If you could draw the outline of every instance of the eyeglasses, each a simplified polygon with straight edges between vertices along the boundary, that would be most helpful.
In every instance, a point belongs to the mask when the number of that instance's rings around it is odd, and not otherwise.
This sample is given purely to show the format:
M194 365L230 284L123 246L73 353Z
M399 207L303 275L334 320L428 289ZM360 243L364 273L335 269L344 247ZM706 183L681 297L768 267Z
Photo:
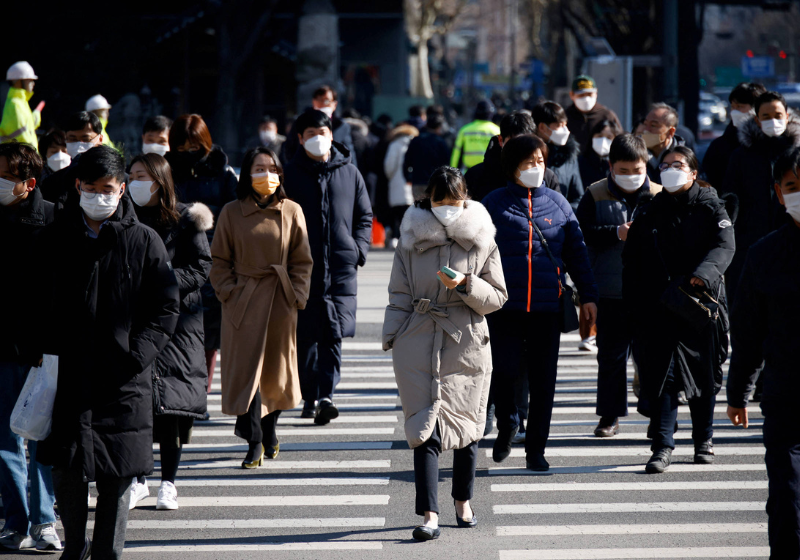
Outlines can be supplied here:
M118 196L120 192L121 191L116 191L108 193L102 192L90 192L86 191L81 188L80 190L83 195L88 199L94 199L98 194L105 195L113 195Z
M658 166L658 169L663 172L669 168L677 170L682 170L686 164L682 162L677 162L677 161L670 164L663 163Z

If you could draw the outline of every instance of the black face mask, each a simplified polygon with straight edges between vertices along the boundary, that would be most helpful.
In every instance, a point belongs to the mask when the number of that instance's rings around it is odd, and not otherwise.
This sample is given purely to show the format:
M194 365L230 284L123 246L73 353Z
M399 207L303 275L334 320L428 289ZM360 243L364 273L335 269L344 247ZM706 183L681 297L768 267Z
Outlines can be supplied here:
M177 166L187 170L192 168L206 156L202 150L192 150L194 151L174 152L170 152L171 158Z

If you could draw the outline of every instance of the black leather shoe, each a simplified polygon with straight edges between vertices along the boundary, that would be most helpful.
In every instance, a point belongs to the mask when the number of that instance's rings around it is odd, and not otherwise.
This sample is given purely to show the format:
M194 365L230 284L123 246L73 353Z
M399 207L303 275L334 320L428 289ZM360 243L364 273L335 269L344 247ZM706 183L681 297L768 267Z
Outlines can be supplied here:
M598 437L612 437L618 434L619 430L619 425L618 418L614 417L603 417L602 416L593 434Z
M315 425L327 425L332 420L338 417L339 413L338 409L330 399L325 398L320 400L316 407L316 413L314 421Z
M654 452L646 465L646 473L651 474L662 473L667 470L671 463L672 448L663 448Z
M537 472L545 472L549 470L550 466L546 460L543 453L536 453L526 457L526 469Z
M441 533L441 529L438 527L434 529L424 526L418 526L413 530L412 534L413 538L419 541L423 541L432 540L438 539Z
M505 460L509 456L511 451L513 438L518 433L518 427L515 427L511 430L499 430L498 434L493 446L493 458L494 462L499 463Z
M478 523L477 517L475 512L470 503L470 507L472 511L472 518L468 521L466 521L458 515L457 508L456 509L456 516L457 526L460 528L468 528L475 527ZM454 501L454 507L455 505L455 499Z
M315 407L316 409L316 401L308 402L307 400L304 404L301 414L301 418L315 418L316 414Z
M695 446L694 463L699 464L713 464L715 455L711 438L710 439Z

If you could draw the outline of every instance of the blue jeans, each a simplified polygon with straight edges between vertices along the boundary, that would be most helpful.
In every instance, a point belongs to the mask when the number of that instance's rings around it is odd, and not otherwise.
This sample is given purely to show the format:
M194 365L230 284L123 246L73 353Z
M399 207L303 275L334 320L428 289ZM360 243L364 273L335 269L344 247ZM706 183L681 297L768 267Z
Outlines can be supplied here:
M5 521L5 529L11 529L24 535L28 534L29 522L34 525L52 523L56 521L54 510L55 501L50 467L42 465L35 460L37 441L28 441L28 451L31 458L29 467L27 462L23 438L12 432L10 428L10 417L23 386L29 367L14 362L0 361L0 385L3 389L0 393L0 492L3 502L3 514ZM27 487L30 474L30 502Z

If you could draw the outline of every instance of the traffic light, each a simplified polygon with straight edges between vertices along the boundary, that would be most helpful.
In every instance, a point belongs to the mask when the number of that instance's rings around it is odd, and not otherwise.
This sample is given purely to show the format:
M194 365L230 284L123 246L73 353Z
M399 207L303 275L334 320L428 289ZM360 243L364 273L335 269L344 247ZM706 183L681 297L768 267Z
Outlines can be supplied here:
M745 54L748 58L752 58L754 57L754 53L752 50L748 49Z
M787 57L787 53L783 50L782 49L779 53L779 57L782 59L786 59Z

